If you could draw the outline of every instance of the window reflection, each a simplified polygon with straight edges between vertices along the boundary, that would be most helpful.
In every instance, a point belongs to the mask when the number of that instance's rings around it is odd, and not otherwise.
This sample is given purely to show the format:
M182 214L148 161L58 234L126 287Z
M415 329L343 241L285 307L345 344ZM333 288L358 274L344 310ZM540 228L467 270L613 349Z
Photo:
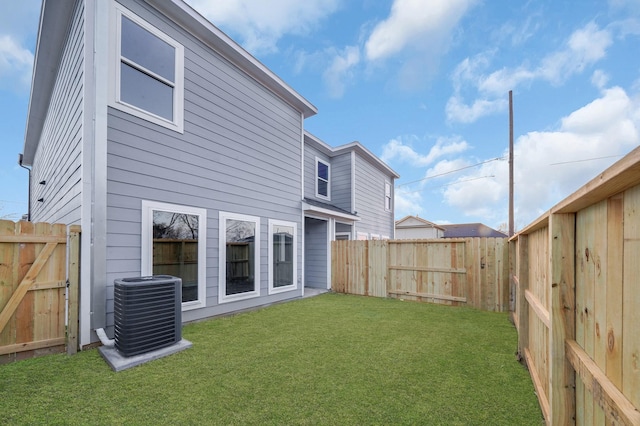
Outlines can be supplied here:
M293 255L294 250L293 243L293 235L294 231L293 227L286 226L274 225L273 230L273 287L280 287L294 285L293 278L294 274Z
M198 300L198 235L199 217L195 215L153 210L153 275L172 275L182 279L182 302L186 302Z
M255 251L256 223L251 221L226 219L226 295L250 292L255 291Z

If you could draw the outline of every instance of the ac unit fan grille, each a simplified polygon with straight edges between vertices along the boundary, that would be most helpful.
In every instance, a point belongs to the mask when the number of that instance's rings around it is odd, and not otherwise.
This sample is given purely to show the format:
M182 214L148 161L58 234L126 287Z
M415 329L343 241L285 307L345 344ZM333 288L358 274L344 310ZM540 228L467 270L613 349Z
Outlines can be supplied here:
M151 277L129 278L116 280L114 284L114 304L115 346L118 351L125 356L133 356L171 345L181 340L181 279L169 276L153 276Z

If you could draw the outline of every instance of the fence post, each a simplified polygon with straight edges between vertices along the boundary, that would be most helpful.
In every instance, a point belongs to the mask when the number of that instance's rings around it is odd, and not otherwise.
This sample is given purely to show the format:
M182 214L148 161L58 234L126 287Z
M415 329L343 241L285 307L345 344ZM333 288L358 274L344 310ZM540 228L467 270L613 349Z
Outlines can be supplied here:
M519 234L516 241L517 263L517 269L515 272L517 279L517 288L516 293L517 297L518 333L518 355L520 360L525 359L525 351L529 346L529 306L525 296L525 292L529 287L529 266L528 243L528 235Z
M565 341L575 339L575 213L567 214L551 214L549 221L549 252L551 296L550 320L551 320L549 349L550 355L549 376L549 399L551 419L550 423L554 425L570 425L575 424L576 409L575 398L575 373L565 353Z
M68 318L67 341L67 354L72 355L77 353L78 345L78 324L79 308L78 304L79 294L80 251L80 235L81 229L79 225L72 225L69 229L69 242L68 277Z

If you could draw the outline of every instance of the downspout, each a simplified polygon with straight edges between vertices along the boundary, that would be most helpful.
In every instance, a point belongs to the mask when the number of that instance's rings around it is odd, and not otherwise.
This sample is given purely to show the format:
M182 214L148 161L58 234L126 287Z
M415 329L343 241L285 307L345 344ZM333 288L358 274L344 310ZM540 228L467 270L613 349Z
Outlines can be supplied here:
M27 221L31 221L31 168L28 167L23 165L23 154L21 153L18 158L18 162L19 166L27 170L28 172L28 206Z

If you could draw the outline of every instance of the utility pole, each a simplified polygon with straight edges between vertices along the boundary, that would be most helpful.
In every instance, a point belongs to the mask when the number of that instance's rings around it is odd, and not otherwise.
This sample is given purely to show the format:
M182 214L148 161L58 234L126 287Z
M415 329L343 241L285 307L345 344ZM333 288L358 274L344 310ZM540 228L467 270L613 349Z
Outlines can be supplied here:
M513 237L514 233L514 173L513 142L513 101L512 92L510 89L509 94L509 237Z

